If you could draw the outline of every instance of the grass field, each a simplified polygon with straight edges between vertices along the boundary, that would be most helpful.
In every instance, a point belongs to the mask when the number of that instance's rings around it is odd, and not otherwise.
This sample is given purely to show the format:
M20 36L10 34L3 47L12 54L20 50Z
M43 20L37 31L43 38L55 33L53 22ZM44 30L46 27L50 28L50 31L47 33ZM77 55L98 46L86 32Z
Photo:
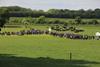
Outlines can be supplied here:
M0 36L0 67L100 67L100 41L98 40L72 40L63 38L55 37L48 35L26 35L22 36ZM84 34L93 35L96 33L94 32L100 31L100 26L78 26L78 27L83 29L86 31L78 34ZM2 32L7 31L19 31L27 28L4 28L3 27ZM38 26L34 25L33 28L43 30L48 30L48 27L50 26ZM70 51L72 54L72 59L70 62ZM68 32L70 32L69 30Z
M100 47L100 41L98 40L72 40L61 38L55 37L47 35L35 35L31 36L0 36L0 67L29 67L27 66L32 67L52 67L50 66L55 67L55 66L58 67L68 67L66 66L71 67L100 67L100 49L99 51ZM69 53L72 52L72 62L69 62ZM40 57L42 58L39 58ZM50 58L47 58L48 57ZM61 59L63 60L60 60ZM35 65L37 66L34 66Z

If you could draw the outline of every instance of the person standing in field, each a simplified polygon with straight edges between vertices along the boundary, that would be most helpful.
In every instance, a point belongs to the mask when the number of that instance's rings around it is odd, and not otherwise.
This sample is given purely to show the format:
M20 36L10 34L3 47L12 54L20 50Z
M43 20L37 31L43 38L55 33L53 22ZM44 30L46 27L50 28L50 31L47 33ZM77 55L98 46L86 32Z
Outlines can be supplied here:
M48 30L49 31L49 35L50 34L52 30L50 26Z

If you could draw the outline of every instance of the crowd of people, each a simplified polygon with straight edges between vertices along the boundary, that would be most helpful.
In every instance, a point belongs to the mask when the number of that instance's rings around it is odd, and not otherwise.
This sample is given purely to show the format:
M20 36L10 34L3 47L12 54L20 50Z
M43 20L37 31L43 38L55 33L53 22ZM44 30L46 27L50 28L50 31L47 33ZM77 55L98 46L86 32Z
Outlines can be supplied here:
M76 34L68 33L64 33L54 32L46 30L45 31L33 29L29 29L31 30L22 30L18 32L0 32L0 35L6 35L4 36L9 35L7 36L16 35L21 35L19 36L26 35L36 35L40 34L38 35L43 34L52 35L53 36L63 38L76 39L86 40L91 39L96 39L96 36L84 35Z
M95 36L82 35L78 34L65 33L61 33L51 32L51 35L59 37L62 37L72 39L79 39L86 40L91 39L95 39Z

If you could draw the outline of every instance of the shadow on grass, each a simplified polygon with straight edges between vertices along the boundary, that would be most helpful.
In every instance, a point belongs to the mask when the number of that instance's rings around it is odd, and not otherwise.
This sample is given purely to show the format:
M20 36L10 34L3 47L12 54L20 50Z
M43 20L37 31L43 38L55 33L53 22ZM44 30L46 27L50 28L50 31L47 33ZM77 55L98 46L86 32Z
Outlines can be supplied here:
M47 58L40 57L38 58L32 58L22 57L18 57L8 54L0 54L0 67L91 67L87 65L90 64L100 64L99 62L88 61L82 60L72 60L72 61L61 59L55 59L47 57Z

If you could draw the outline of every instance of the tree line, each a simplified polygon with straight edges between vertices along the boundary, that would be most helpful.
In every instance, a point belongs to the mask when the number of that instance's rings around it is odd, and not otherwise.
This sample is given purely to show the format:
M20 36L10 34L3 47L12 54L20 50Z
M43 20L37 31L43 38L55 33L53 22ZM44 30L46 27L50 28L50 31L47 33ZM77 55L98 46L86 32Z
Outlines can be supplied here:
M69 22L72 26L72 24L95 24L93 25L98 24L100 24L100 22L96 21L98 20L84 21L81 19L86 18L100 18L100 9L90 10L82 10L84 9L79 10L75 10L61 9L51 9L45 12L46 11L40 10L34 10L20 7L16 6L11 6L7 7L0 7L0 27L3 27L6 22L14 23L18 23L21 24L19 23L27 24L31 23L38 24L63 24L67 25ZM66 21L62 21L57 19L53 20L49 20L46 18L67 18L65 19L69 18L73 19L74 17L74 21L72 21L72 20L68 22ZM23 17L28 17L24 19L25 18L20 18ZM16 18L11 18L11 17L15 17Z
M82 18L89 18L87 19L92 18L100 18L100 9L98 8L94 10L90 9L86 10L83 9L77 10L61 9L49 9L48 11L40 10L34 10L30 9L17 6L10 6L8 7L0 7L0 10L5 10L6 8L9 12L7 15L10 17L29 17L27 16L36 17L43 16L51 18L76 18L74 17L80 16Z
M73 19L64 19L52 18L48 18L44 16L41 16L37 18L29 17L10 17L8 23L9 24L56 24L67 25L65 26L70 25L79 25L77 24L86 25L95 25L100 24L100 21L96 19L83 19L79 17L79 16Z

